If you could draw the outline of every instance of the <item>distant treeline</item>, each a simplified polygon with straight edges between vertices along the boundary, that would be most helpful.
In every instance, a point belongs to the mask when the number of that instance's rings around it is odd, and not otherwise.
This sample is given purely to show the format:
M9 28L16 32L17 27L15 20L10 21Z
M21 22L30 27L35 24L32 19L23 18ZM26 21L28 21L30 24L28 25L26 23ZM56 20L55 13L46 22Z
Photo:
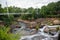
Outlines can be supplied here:
M2 5L0 3L0 13L8 13L6 12L13 13L28 13L30 14L25 14L21 15L18 14L18 16L21 16L22 19L29 19L30 18L31 19L42 18L46 17L44 18L49 17L60 17L60 1L56 2L49 3L47 6L42 6L40 10L40 8L33 8L31 7L27 9L25 8L21 8L13 6L8 7L8 11L7 8L7 7L2 8ZM16 14L15 16L17 16Z

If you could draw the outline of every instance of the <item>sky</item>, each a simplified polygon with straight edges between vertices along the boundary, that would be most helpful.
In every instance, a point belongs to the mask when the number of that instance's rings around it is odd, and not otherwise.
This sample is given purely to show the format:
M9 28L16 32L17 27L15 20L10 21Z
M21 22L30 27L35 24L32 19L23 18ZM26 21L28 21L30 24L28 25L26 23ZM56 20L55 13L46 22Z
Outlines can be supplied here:
M41 8L43 6L49 4L47 3L56 2L60 0L0 0L0 4L2 4L2 7L6 7L6 1L8 6L13 6L23 8L27 8L31 7L36 8Z

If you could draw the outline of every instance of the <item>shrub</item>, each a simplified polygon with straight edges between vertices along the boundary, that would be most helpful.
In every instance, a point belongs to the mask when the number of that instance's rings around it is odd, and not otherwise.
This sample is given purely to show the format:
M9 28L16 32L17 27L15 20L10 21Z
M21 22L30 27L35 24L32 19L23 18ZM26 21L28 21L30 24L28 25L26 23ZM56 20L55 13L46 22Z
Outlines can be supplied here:
M40 28L39 24L37 24L35 29L38 30L39 30L39 26Z
M57 27L56 30L59 31L59 27Z
M18 40L18 36L14 34L10 33L8 33L8 32L10 28L2 27L0 27L0 40Z

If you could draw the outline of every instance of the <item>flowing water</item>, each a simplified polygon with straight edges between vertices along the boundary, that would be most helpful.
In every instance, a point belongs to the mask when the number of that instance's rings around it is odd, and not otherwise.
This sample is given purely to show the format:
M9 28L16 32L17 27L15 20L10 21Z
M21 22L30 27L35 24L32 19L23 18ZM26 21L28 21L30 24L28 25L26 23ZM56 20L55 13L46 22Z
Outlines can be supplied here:
M57 40L58 33L57 33L53 36L43 32L43 31L45 27L44 28L40 28L38 32L36 34L30 35L30 33L29 35L30 31L24 29L26 29L26 24L21 22L18 23L21 25L20 31L19 29L18 33L19 32L23 34L24 32L25 35L26 36L22 36L20 40ZM21 32L22 30L23 32ZM23 31L23 30L24 30L25 31Z

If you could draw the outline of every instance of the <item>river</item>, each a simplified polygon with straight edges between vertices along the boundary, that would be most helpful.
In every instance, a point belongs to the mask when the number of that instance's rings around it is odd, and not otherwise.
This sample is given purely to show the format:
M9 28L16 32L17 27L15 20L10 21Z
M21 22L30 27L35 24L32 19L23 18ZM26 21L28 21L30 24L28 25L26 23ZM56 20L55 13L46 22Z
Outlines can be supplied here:
M58 36L58 31L54 36L47 34L49 33L44 33L43 31L45 27L41 29L41 27L39 30L36 34L30 35L29 32L30 34L30 30L26 30L26 24L25 24L21 22L18 23L22 26L21 27L17 32L19 32L26 35L22 36L21 37L19 40L57 40ZM53 27L52 25L51 27ZM23 32L23 30L24 30L24 31Z

